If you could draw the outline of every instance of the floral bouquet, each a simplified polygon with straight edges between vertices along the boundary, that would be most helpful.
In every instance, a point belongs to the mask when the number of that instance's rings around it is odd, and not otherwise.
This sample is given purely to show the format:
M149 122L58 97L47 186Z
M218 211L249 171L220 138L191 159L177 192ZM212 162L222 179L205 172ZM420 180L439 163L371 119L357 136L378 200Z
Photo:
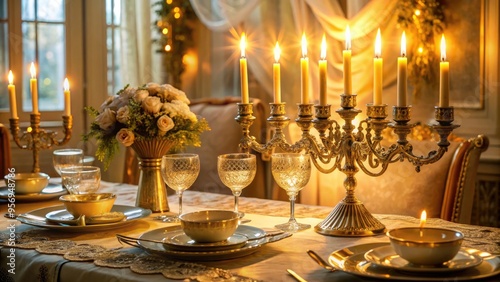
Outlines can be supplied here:
M115 95L110 97L101 105L100 110L90 107L85 108L95 119L91 125L90 132L83 136L83 140L87 141L93 137L97 139L97 146L96 157L104 163L106 169L109 165L111 159L118 150L120 143L127 147L132 145L137 140L150 140L159 139L173 142L172 150L179 150L188 145L201 147L200 134L210 129L205 119L199 119L189 108L189 101L184 92L168 84L149 83L141 87L135 88L127 86Z

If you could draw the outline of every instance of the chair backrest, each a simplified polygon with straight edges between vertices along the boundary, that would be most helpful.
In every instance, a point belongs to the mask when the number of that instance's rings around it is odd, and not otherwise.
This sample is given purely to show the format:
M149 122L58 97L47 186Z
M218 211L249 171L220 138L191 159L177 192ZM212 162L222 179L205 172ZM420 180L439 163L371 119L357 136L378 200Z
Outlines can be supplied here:
M212 130L202 133L201 138L201 142L202 146L198 148L187 148L185 152L195 153L199 155L201 168L200 173L196 181L189 190L227 194L231 194L231 190L225 186L220 180L217 170L217 159L218 155L229 153L240 152L239 144L242 137L242 131L240 126L235 120L237 113L237 104L241 99L230 96L225 98L209 98L196 100L192 100L190 106L191 111L197 115L206 119ZM257 173L253 182L243 190L242 196L265 198L268 192L266 183L268 178L267 173L267 164L263 162L259 153L253 152L257 154ZM258 142L262 142L267 136L265 109L261 101L257 99L253 99L253 114L256 118L251 128L251 134L256 137ZM139 177L137 160L132 149L127 148L126 152L124 174L123 182L137 185Z
M0 124L0 170L2 174L3 172L2 177L10 172L8 171L12 166L11 150L10 145L10 137L8 128L2 124Z

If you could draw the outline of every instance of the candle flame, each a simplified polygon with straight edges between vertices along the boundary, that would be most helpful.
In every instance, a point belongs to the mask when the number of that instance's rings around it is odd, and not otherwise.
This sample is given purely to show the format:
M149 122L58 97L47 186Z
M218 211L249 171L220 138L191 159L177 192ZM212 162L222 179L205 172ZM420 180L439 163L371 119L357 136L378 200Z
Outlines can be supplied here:
M36 69L34 64L32 61L30 69L31 74L31 78L36 78Z
M11 86L13 83L13 79L14 79L11 69L8 74L8 82Z
M375 44L375 56L376 58L380 58L381 56L381 38L380 27L377 32Z
M401 39L401 57L406 57L406 39L405 32L403 31Z
M307 39L306 41L305 33L303 33L301 42L302 50L302 55L304 58L307 57Z
M446 61L446 44L444 34L442 34L440 49L441 49L441 61Z
M246 54L245 55L246 43L246 38L245 33L242 33L240 44L241 56L243 58L244 58Z
M32 127L30 126L31 127L27 127L27 131L28 133L32 132Z
M69 82L67 78L65 78L63 85L64 91L69 91Z
M326 51L327 47L326 42L326 37L324 33L322 40L321 47L320 59L323 60L327 59L326 58Z
M345 50L350 50L351 48L351 35L349 25L347 25L345 33Z
M420 228L423 228L426 222L427 216L425 209L421 214L420 223Z
M274 55L275 61L277 64L279 61L281 50L277 41L274 51Z

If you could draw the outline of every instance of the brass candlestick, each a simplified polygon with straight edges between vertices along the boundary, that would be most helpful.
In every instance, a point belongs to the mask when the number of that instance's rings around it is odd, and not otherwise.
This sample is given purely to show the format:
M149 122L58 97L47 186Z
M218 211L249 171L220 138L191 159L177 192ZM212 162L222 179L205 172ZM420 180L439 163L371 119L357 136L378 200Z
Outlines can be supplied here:
M315 227L315 231L321 234L339 236L367 236L385 233L385 226L377 220L371 214L355 196L356 181L355 175L360 169L365 173L374 177L382 175L386 170L389 164L405 159L414 165L418 172L422 165L434 163L439 160L447 150L450 144L447 139L449 134L460 125L453 125L453 107L435 107L435 119L437 123L430 126L440 134L439 150L429 152L427 156L417 156L413 154L413 147L406 138L414 126L408 123L411 119L411 106L401 107L397 106L393 107L393 122L387 120L387 105L367 105L367 119L362 121L356 131L352 121L362 111L356 108L356 95L341 94L341 108L335 111L344 121L342 127L337 121L330 119L331 115L330 105L314 105L316 115L313 119L313 104L298 104L298 117L296 121L302 132L302 136L300 140L293 144L288 143L283 133L283 129L288 125L289 118L285 116L285 103L270 103L271 114L268 120L269 125L276 130L268 142L264 144L259 144L254 137L249 135L249 129L255 119L253 115L252 104L238 104L238 114L236 120L242 128L243 134L240 145L245 150L252 149L262 153L270 154L274 148L278 147L287 152L297 152L304 151L308 152L315 167L322 173L330 173L337 169L345 174L344 186L346 190L346 196L332 211L327 217ZM381 146L382 136L382 131L390 126L398 137L397 143L387 147ZM319 132L319 139L309 133L312 126Z
M33 167L32 172L40 172L39 159L39 151L43 149L48 149L55 145L60 146L65 144L70 140L72 132L72 116L63 116L63 128L64 136L61 140L56 139L56 132L44 130L40 128L40 122L41 118L39 113L35 114L31 113L30 116L30 126L21 135L20 133L19 118L10 118L10 129L13 136L13 139L19 148L33 151Z

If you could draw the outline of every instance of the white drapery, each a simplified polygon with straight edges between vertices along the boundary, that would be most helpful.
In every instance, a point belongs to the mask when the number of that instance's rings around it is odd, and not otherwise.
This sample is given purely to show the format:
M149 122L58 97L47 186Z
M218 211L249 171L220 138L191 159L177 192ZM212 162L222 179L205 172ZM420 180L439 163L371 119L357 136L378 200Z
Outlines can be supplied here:
M384 87L383 102L391 105L395 104L396 97L394 91L397 76L396 67L397 57L400 53L400 39L402 31L398 28L395 10L398 0L347 1L348 19L338 1L296 0L285 1L235 0L190 0L199 18L210 29L214 31L227 30L237 36L244 31L249 39L247 53L248 67L267 94L272 97L272 77L273 48L278 40L283 51L280 61L282 68L282 100L287 102L287 112L290 117L295 116L295 103L300 102L300 78L299 59L301 55L300 38L304 32L308 40L308 55L310 62L310 91L313 101L319 101L319 72L317 62L319 58L321 37L325 33L327 41L328 79L328 103L332 104L332 112L340 106L339 94L343 93L343 71L342 52L344 45L346 25L350 26L352 41L352 70L353 92L358 94L358 104L363 110L365 104L372 102L374 44L377 31L380 27L382 36L382 55L384 62L383 83ZM330 204L338 202L345 194L342 184L345 176L337 171L328 175L321 174L316 171L301 196L301 202L311 204ZM300 138L300 130L291 125L290 133L294 139ZM234 49L240 48L235 44Z

